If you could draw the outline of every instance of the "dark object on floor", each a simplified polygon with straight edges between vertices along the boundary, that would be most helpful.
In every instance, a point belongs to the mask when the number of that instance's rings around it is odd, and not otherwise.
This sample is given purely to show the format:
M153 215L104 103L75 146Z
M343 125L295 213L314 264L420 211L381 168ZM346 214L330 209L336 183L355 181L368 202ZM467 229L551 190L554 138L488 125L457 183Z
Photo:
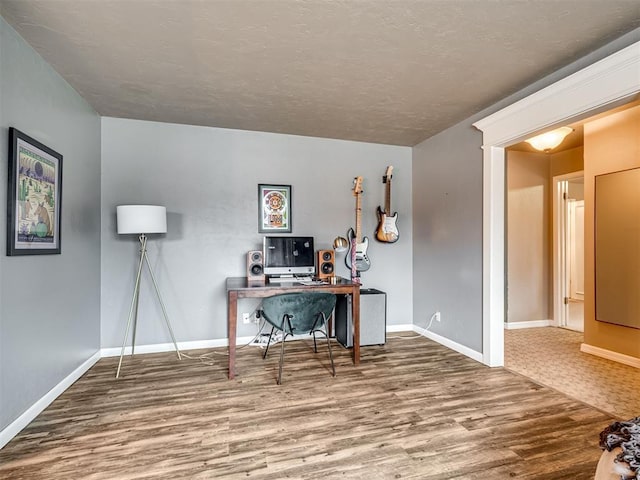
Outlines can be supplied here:
M636 417L624 422L614 422L611 424L600 433L600 447L610 452L617 447L621 447L621 451L616 458L616 462L625 462L636 477L621 476L621 480L634 479L640 480L640 417Z

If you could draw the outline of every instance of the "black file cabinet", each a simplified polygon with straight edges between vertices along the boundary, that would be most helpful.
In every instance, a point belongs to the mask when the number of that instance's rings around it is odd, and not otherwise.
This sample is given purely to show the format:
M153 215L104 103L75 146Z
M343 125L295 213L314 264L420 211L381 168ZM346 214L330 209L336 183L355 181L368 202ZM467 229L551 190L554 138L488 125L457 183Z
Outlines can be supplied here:
M386 293L375 289L360 289L360 346L375 345L381 345L386 343ZM350 295L338 295L336 305L334 319L334 327L336 338L343 346L349 348L353 347L352 324L352 313L351 305L352 299Z

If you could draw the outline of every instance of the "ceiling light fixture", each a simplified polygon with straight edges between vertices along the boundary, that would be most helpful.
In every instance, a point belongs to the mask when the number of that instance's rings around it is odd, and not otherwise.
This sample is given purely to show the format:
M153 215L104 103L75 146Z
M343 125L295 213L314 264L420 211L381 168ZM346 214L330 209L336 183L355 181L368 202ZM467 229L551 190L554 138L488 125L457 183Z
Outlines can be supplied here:
M568 135L574 131L572 127L561 127L526 140L524 140L537 150L547 152L555 148L561 144L567 135Z

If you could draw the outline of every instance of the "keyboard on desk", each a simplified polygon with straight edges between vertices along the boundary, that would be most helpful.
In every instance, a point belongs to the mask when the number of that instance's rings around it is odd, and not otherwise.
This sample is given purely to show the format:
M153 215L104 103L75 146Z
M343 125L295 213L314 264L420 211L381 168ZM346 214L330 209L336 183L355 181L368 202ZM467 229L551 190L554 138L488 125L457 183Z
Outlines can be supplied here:
M305 285L322 284L323 282L314 278L310 276L296 276L294 277L269 277L269 283L300 283Z

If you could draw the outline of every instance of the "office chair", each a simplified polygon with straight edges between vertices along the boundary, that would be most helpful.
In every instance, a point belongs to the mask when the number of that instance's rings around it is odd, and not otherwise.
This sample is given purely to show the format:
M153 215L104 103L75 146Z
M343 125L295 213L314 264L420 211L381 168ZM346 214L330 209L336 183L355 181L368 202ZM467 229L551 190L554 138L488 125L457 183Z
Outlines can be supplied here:
M262 303L261 314L272 327L263 357L266 358L273 333L277 330L283 332L277 385L281 384L286 337L302 333L307 333L313 336L315 353L317 354L316 333L321 333L326 337L331 362L332 374L335 378L335 369L327 327L327 319L331 314L336 304L336 297L333 293L319 292L302 292L300 293L287 293L265 298Z

